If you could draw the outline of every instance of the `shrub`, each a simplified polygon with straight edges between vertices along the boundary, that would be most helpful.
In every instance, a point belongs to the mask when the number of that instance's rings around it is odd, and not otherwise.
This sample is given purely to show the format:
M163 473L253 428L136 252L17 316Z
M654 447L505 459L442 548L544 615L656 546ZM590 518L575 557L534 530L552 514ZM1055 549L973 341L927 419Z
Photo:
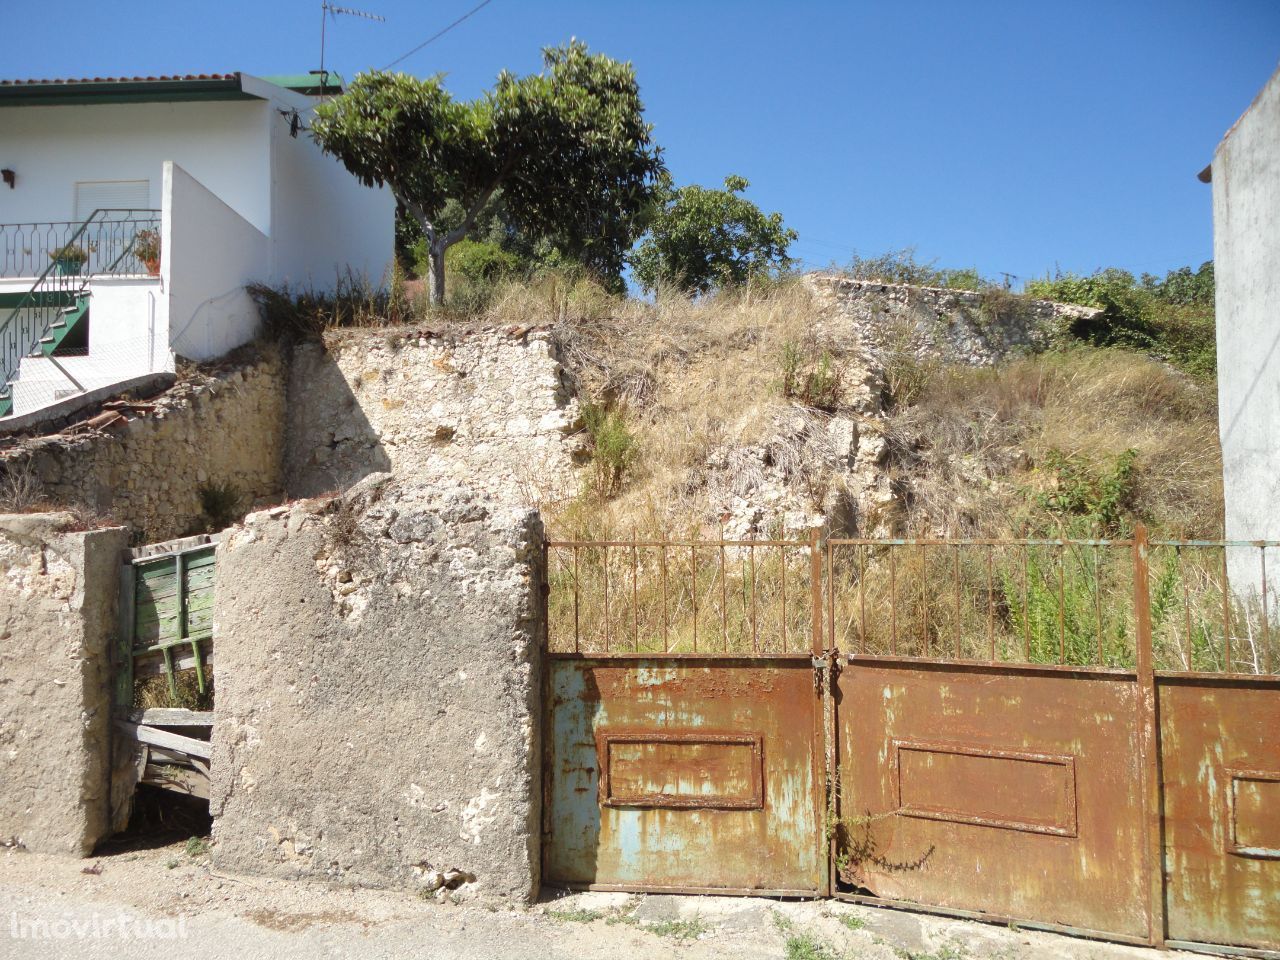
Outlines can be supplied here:
M629 428L622 412L597 403L586 403L582 410L584 424L592 443L596 490L603 497L613 496L621 490L626 473L635 462L639 452L637 438Z
M950 269L936 267L936 260L921 262L916 259L915 247L909 247L898 250L891 250L874 257L862 257L855 252L849 266L843 271L853 279L886 283L968 290L983 290L995 285L980 275L976 268Z
M1163 280L1145 274L1140 282L1128 271L1109 267L1086 276L1067 272L1026 283L1025 292L1029 296L1099 308L1099 316L1076 321L1069 332L1073 337L1101 346L1123 346L1147 351L1202 379L1213 379L1216 369L1216 337L1213 304L1214 267L1209 261L1193 273L1188 266L1169 272Z
M782 395L805 406L830 412L838 408L841 396L841 384L831 353L825 349L818 353L805 350L794 341L789 341L783 345L781 360L782 376L780 388Z
M1120 532L1122 517L1131 506L1136 478L1137 451L1130 448L1113 458L1109 464L1097 464L1080 455L1067 455L1056 449L1049 450L1045 457L1045 466L1055 474L1055 483L1052 490L1038 494L1036 499L1039 506L1060 517L1080 517L1087 523L1088 533L1114 534Z
M215 532L224 529L237 521L240 516L240 508L243 497L238 487L230 481L205 483L198 486L198 491L202 512L208 523L211 530Z

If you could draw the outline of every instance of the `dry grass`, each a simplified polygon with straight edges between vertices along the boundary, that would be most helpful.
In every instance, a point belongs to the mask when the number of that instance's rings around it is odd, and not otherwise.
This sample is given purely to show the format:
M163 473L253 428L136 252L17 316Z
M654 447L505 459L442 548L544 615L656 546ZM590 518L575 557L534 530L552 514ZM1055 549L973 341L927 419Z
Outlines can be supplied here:
M1021 359L990 369L947 367L934 371L914 404L893 412L889 424L894 469L906 495L901 506L900 528L913 532L953 536L1011 536L1052 525L1052 518L1035 509L1034 493L1053 485L1056 478L1043 464L1052 450L1104 465L1131 448L1137 455L1131 519L1144 519L1156 534L1192 538L1220 538L1223 525L1220 449L1217 434L1216 401L1212 389L1142 355L1128 351L1083 347Z

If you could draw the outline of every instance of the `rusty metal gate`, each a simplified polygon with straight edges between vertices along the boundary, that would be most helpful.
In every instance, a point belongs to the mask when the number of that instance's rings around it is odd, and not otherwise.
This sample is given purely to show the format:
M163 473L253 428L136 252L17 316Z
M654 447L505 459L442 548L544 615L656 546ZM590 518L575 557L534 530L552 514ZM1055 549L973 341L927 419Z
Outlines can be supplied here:
M1127 942L1260 954L1280 948L1280 652L1266 570L1267 544L1152 541L1139 529L1130 540L917 541L569 542L548 544L548 734L544 813L544 875L548 883L597 888L819 895L1010 922Z
M548 883L595 889L813 896L825 891L828 855L822 829L824 762L820 747L821 689L815 684L813 662L818 623L813 591L820 586L820 553L816 541L688 542L548 543L550 647L546 665L549 742L546 747L543 873ZM792 569L766 597L759 594L760 571Z

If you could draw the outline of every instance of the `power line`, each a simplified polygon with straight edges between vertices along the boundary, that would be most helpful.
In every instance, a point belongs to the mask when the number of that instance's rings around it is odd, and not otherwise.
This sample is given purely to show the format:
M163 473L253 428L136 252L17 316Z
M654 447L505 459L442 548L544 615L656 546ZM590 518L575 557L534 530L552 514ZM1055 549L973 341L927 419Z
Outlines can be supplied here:
M484 0L475 7L441 30L407 52L389 63L383 69L389 69L411 56L441 37L489 4L493 0Z

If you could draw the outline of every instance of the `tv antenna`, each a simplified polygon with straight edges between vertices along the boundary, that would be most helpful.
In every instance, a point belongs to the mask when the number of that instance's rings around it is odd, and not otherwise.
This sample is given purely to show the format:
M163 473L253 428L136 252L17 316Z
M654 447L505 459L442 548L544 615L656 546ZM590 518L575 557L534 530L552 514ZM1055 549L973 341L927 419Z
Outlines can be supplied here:
M350 16L376 22L385 22L385 18L380 15L356 9L334 5L327 0L321 0L322 14L321 43L320 56L320 68L318 72L320 76L322 94L327 85L328 76L324 66L325 52L327 19L331 16L335 18L341 15Z

